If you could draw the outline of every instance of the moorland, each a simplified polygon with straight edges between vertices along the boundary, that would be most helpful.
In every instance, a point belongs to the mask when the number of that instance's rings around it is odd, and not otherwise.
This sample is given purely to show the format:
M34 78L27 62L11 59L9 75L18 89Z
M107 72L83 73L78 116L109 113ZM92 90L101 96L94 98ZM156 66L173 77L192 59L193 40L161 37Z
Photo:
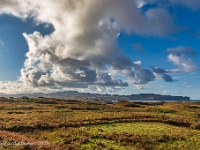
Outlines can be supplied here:
M0 98L0 149L5 150L55 150L124 150L176 150L198 150L200 147L200 102L131 102L123 100L113 103L99 102L83 101L74 99L70 100L55 99L49 98L43 98L25 99L13 98L9 99L5 98Z

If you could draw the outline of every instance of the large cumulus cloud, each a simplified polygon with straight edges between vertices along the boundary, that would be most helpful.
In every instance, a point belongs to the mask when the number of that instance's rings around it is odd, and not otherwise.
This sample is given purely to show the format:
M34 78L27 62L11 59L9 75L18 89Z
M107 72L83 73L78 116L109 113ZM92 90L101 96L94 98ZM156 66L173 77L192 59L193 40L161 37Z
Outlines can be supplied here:
M128 34L149 35L162 37L177 31L179 29L173 23L173 19L166 9L157 7L151 8L144 11L139 8L147 2L152 3L155 1L145 1L125 0L62 0L58 1L52 0L0 0L0 14L6 13L24 19L29 17L33 18L36 23L41 23L50 24L54 27L54 31L49 35L44 36L40 33L36 31L31 34L23 33L29 47L23 67L21 71L20 81L29 86L42 87L50 87L54 88L59 87L86 88L90 86L98 86L105 87L109 86L114 88L128 86L127 80L132 80L137 84L146 84L155 80L156 77L152 71L148 69L142 68L140 61L134 62L128 57L120 55L122 51L118 48L117 39L121 31ZM187 70L178 62L174 62L172 58L177 57L181 62L185 58L174 53L168 57L172 61L180 68ZM164 81L170 82L173 80L168 74L162 73ZM119 75L126 79L126 81L118 77Z

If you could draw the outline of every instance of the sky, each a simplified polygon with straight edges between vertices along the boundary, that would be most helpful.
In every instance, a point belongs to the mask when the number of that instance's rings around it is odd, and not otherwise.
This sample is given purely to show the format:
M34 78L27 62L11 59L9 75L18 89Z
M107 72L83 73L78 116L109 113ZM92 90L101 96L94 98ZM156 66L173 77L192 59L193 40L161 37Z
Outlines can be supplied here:
M194 0L101 0L97 1L91 0L62 0L58 1L52 0L0 0L0 93L12 94L17 93L46 92L52 92L70 90L76 90L82 92L125 94L150 93L173 95L189 96L193 99L200 99L200 73L199 69L200 63L200 0Z

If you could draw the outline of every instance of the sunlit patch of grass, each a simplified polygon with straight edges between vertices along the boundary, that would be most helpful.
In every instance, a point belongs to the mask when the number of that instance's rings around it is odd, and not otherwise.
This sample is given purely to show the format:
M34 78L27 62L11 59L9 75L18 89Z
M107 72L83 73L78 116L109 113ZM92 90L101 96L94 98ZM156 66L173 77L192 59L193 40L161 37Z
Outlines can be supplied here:
M164 133L166 133L168 135L185 135L183 134L191 135L194 133L191 133L196 131L192 130L189 129L187 131L186 128L182 127L178 127L166 124L159 123L145 122L136 122L134 123L118 123L99 125L84 127L83 128L83 129L88 130L94 134L99 134L106 133L104 134L115 133L136 133L140 135L147 134L148 136L157 135L161 135Z
M101 125L85 127L84 130L85 130L91 133L89 134L95 135L92 137L107 139L117 141L123 146L130 146L130 145L136 148L140 148L144 147L149 148L155 148L162 149L165 144L165 146L167 145L173 148L177 144L175 143L180 143L180 145L182 141L185 145L185 147L192 148L193 148L195 144L195 148L200 147L199 139L196 137L200 137L200 131L198 131L182 127L177 127L160 123L150 123L144 122L146 123L123 123L113 124ZM194 140L193 142L191 139L192 137ZM194 143L193 147L190 146Z

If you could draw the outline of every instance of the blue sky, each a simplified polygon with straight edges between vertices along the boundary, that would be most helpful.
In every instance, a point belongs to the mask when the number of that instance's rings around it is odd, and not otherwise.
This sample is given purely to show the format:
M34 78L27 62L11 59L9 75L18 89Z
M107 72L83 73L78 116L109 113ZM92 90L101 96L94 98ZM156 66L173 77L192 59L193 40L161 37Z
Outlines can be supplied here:
M84 92L117 93L121 94L144 93L153 93L177 95L189 96L193 99L200 99L199 91L200 89L200 73L199 69L200 63L200 48L199 44L200 36L200 2L197 0L188 1L182 0L169 0L165 1L149 0L142 0L128 1L116 0L93 2L89 0L71 3L67 0L57 3L52 0L46 1L32 0L21 0L14 2L10 0L2 0L0 6L0 93L50 92L66 90L76 90Z

